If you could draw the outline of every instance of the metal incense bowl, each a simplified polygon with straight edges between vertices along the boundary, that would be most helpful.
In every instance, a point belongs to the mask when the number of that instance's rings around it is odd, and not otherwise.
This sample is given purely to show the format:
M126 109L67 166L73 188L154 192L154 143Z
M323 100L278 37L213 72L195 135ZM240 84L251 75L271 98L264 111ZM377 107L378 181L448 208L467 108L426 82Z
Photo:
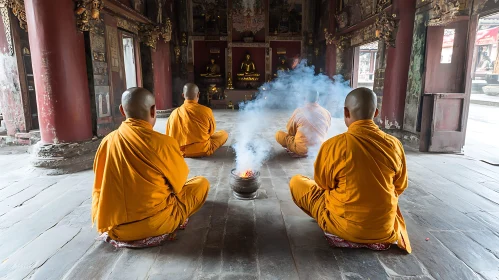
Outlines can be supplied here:
M232 169L231 172L229 183L233 191L233 195L238 199L243 200L251 200L257 198L257 191L260 186L260 172L256 171L253 176L245 178L240 176L236 173L236 169Z

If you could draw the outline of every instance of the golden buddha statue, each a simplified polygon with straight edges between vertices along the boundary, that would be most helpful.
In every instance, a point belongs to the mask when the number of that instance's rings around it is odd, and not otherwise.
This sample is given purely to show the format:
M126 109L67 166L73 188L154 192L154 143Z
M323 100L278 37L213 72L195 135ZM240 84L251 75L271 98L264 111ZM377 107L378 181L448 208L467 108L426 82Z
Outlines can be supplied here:
M245 55L245 60L241 63L240 72L241 73L237 73L238 79L240 81L258 81L259 79L260 74L256 72L256 68L253 61L251 60L251 56L249 53Z
M220 67L219 65L215 63L215 59L213 58L210 59L210 65L209 63L206 67L206 73L201 74L202 77L212 78L215 77L221 77L220 71Z
M277 71L276 72L274 75L276 77L278 76L278 72L281 71L289 71L289 69L286 63L286 58L284 57L280 57L280 63L277 67Z

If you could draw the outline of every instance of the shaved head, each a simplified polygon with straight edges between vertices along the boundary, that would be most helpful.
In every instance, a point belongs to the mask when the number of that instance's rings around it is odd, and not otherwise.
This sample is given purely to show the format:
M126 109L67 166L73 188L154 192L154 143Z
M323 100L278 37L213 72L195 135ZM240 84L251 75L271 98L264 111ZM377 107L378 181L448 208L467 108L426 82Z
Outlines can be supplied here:
M315 103L318 102L318 98L319 96L318 92L314 90L310 90L308 93L306 98L307 102L311 103Z
M121 102L121 106L122 112L127 118L131 118L144 120L150 122L153 117L155 120L155 96L150 92L143 88L135 87L126 90L122 95Z
M199 90L198 86L196 84L192 83L188 83L184 85L183 90L183 94L185 99L188 100L195 100L198 98Z
M371 90L367 88L362 87L354 90L350 92L347 96L345 100L345 117L347 126L355 121L360 120L364 120L373 119L377 114L377 97L375 93Z

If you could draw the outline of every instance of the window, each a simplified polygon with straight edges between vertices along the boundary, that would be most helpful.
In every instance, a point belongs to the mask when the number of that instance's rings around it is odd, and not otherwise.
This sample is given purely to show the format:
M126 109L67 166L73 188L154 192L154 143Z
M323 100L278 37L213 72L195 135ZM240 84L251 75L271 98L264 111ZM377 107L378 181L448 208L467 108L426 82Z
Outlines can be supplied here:
M454 44L455 29L444 29L444 35L443 39L441 55L441 59L440 63L445 64L450 64L452 61L452 56L453 52Z
M134 39L131 37L129 37L124 34L123 37L123 44L124 60L124 64L126 79L126 85L127 89L132 87L136 87L137 85L136 67L135 58L134 43Z

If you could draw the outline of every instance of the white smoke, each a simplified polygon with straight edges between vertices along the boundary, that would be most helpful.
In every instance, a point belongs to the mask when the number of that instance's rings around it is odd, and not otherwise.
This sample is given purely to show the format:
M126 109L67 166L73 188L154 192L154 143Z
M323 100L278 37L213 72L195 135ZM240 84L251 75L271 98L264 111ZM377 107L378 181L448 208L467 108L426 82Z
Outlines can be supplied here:
M272 143L275 139L265 139L263 135L269 127L269 122L275 122L272 113L273 109L287 110L289 119L293 110L305 104L307 93L312 90L319 93L319 104L328 110L333 118L331 127L328 133L328 138L341 133L346 129L338 127L339 119L343 117L343 109L344 99L351 89L339 74L332 79L322 74L315 75L314 67L306 66L306 61L302 60L294 70L288 71L280 71L277 78L272 81L261 86L255 99L240 105L238 128L235 135L236 142L233 146L236 153L236 172L248 170L258 171L266 160L272 156ZM321 144L309 148L309 156L315 156ZM275 135L276 130L272 132L267 134ZM283 126L287 123L285 119Z

